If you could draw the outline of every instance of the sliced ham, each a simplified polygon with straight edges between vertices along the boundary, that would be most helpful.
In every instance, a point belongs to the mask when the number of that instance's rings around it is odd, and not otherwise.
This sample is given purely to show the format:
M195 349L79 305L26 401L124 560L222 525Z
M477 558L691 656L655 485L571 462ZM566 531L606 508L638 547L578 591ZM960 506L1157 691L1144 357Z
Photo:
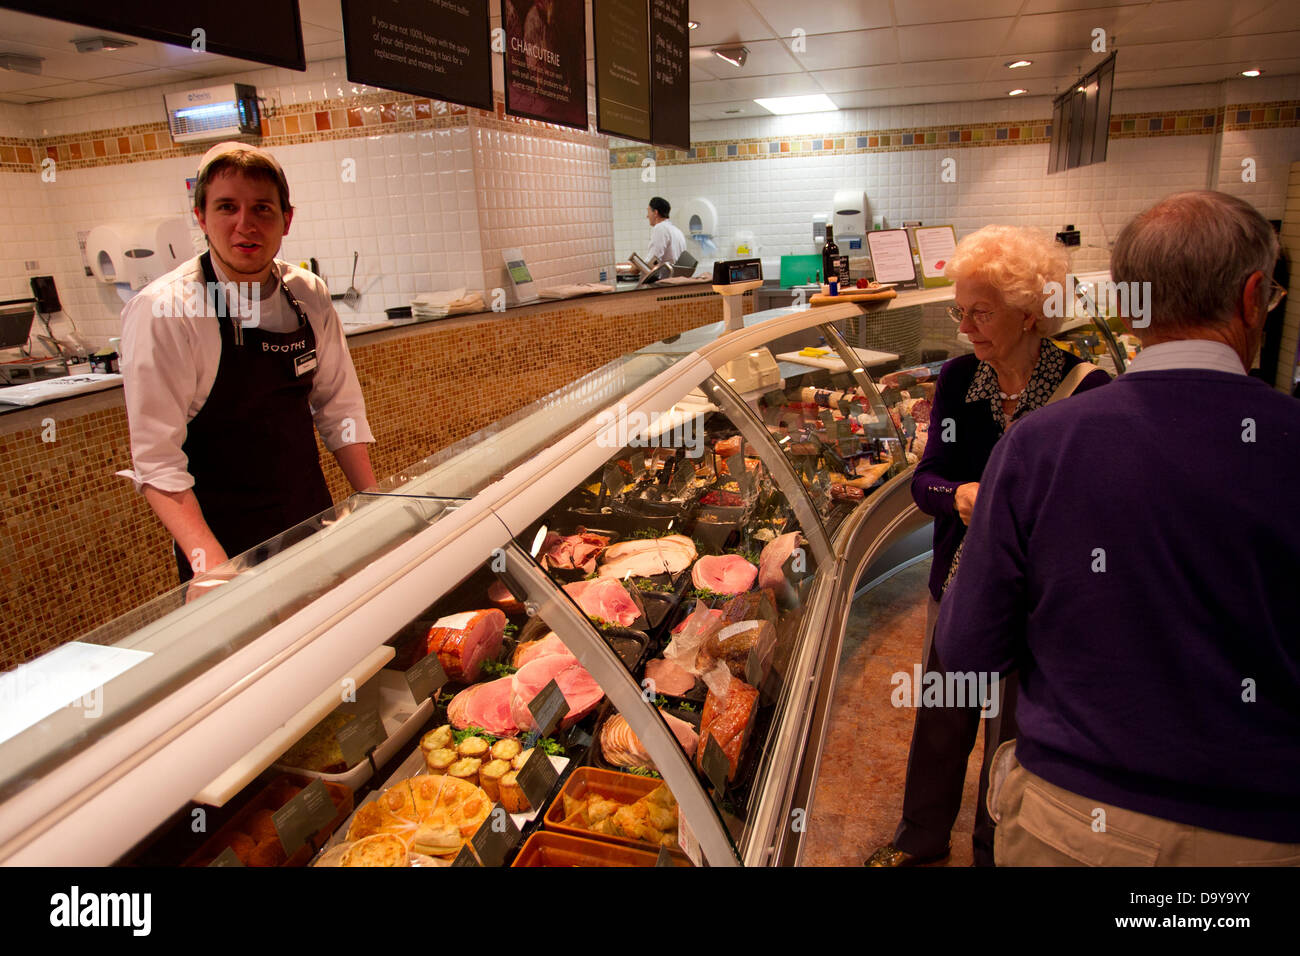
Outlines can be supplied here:
M669 535L654 539L641 539L619 543L606 548L602 558L605 563L599 568L599 577L604 578L646 577L664 573L675 574L688 568L698 555L691 539L681 535Z
M601 748L605 761L615 766L657 769L650 756L621 714L614 714L605 722L601 732ZM694 758L698 741L698 735L690 724L668 713L660 712L689 758Z
M706 555L695 562L692 572L692 581L695 586L719 594L733 595L748 590L754 583L758 570L754 565L737 555L722 555L718 556Z
M604 578L593 581L579 581L564 585L564 590L569 594L588 617L618 624L626 627L641 617L641 609L631 596L620 579Z
M550 533L544 541L540 553L540 561L545 568L572 570L580 569L590 573L595 569L597 556L609 543L609 537L583 531L573 535L562 536L554 532Z
M505 615L500 609L492 608L452 615L439 619L429 630L427 638L428 653L436 653L448 678L459 683L473 683L478 679L482 665L486 660L494 659L501 649L506 621Z
M648 662L645 668L645 678L653 682L654 692L675 696L680 696L690 692L695 683L695 677L676 663L662 658L657 658Z
M511 664L517 669L534 660L552 654L558 654L574 657L559 637L552 632L548 632L545 636L538 640L525 642L517 646L512 656Z
M487 594L490 603L507 614L523 614L525 609L523 603L514 597L502 581L497 580L489 588Z
M569 706L569 712L562 724L567 727L575 723L597 706L604 697L604 693L593 677L572 657L551 653L527 663L509 678L512 682L509 704L511 717L520 729L526 731L535 729L536 725L527 706L554 678Z
M800 541L801 534L797 531L780 535L765 546L760 554L759 567L757 579L759 587L779 589L784 587L786 580L783 568Z
M456 695L448 705L448 721L459 730L476 725L495 736L513 736L520 730L511 714L510 698L512 689L512 679L508 676L488 682L472 685Z

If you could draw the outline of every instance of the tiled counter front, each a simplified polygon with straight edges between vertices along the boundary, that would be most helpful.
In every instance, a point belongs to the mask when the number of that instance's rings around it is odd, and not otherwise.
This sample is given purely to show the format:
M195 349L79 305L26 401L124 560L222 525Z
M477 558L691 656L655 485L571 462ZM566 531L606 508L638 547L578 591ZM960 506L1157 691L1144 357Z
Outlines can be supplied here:
M120 389L0 416L0 487L5 495L0 520L0 669L6 669L77 637L176 585L169 537L128 481L112 473L130 467L128 427ZM677 288L670 293L638 292L513 310L502 315L478 316L368 334L349 341L377 443L370 449L377 476L388 476L549 393L618 356L662 338L721 319L721 299L711 293ZM350 489L331 455L320 449L331 493L340 501Z

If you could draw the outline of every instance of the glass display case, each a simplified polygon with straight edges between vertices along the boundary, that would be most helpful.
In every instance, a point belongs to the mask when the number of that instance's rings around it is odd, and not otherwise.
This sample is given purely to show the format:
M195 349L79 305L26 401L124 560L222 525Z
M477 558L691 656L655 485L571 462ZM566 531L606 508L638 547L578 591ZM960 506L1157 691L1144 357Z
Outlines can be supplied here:
M798 850L791 810L814 774L826 694L853 589L866 566L926 522L911 503L907 478L928 430L927 382L877 369L878 384L836 327L860 307L839 304L752 314L732 333L717 323L627 355L154 602L4 676L8 715L0 731L0 860L11 863L544 865L549 862L733 865L790 862Z

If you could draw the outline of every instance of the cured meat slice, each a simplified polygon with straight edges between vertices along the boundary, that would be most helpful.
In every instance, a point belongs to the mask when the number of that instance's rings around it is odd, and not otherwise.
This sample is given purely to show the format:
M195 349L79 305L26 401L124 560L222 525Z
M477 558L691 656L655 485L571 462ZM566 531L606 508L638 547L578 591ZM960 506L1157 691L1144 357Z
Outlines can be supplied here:
M800 532L796 531L780 535L764 547L760 555L757 580L760 587L779 589L783 588L786 582L783 566L800 542Z
M698 588L706 589L715 593L734 595L748 590L754 583L758 570L754 565L737 555L706 555L695 562L692 572L692 582Z
M572 657L552 653L536 659L525 665L509 678L512 682L509 705L512 718L519 729L526 731L535 729L536 725L527 704L554 678L570 709L563 722L566 727L575 723L597 706L604 697L604 693L593 677Z
M551 654L561 654L574 657L559 637L552 632L549 632L539 640L525 642L517 646L511 660L512 667L519 668L536 659Z
M750 731L758 697L758 690L738 679L732 678L725 696L720 697L711 690L706 699L702 717L699 744L697 752L697 764L703 770L703 759L707 738L712 735L728 759L729 767L728 780L734 780Z
M656 768L648 752L620 714L614 714L605 722L601 732L601 750L605 760L614 766ZM699 737L691 725L671 714L660 711L663 717L689 758L694 758Z
M496 580L489 588L487 594L490 603L507 614L524 614L524 604L513 595L502 581Z
M645 678L652 681L656 693L679 696L690 692L695 683L695 677L676 663L662 658L658 658L647 662L645 669Z
M505 615L500 609L492 608L461 613L439 619L430 629L427 638L428 653L436 653L448 678L459 683L473 683L478 679L483 662L496 656L501 649L506 621Z
M627 626L636 621L642 614L641 608L633 599L621 581L614 578L605 578L594 581L580 581L567 584L563 588L575 601L583 612L589 617Z
M562 536L554 532L548 534L541 548L540 561L544 568L565 569L569 570L580 569L589 573L595 570L597 556L609 543L609 537L583 531L573 535Z
M519 728L511 715L511 703L512 679L508 676L488 682L472 685L456 695L448 705L448 721L458 729L477 726L496 736L509 736L519 733Z
M604 560L609 561L622 557L628 554L637 553L650 549L678 549L688 553L692 562L697 555L694 543L689 537L682 535L668 535L657 538L636 539L619 543L606 548L603 556Z
M664 573L675 574L688 568L698 555L691 539L678 535L669 535L660 538L634 540L611 546L605 550L603 557L604 563L599 570L599 577L606 578L646 577Z

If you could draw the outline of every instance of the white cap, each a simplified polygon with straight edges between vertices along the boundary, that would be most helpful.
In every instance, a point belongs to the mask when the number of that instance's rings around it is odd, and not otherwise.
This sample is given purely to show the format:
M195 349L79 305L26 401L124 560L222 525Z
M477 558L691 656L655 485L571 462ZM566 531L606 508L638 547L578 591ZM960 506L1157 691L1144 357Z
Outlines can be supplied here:
M277 160L266 150L244 143L236 141L227 141L218 144L209 149L203 156L199 164L198 179L203 179L204 173L208 166L218 159L228 155L243 152L249 152L257 155L273 167L280 179L285 180L284 172Z

